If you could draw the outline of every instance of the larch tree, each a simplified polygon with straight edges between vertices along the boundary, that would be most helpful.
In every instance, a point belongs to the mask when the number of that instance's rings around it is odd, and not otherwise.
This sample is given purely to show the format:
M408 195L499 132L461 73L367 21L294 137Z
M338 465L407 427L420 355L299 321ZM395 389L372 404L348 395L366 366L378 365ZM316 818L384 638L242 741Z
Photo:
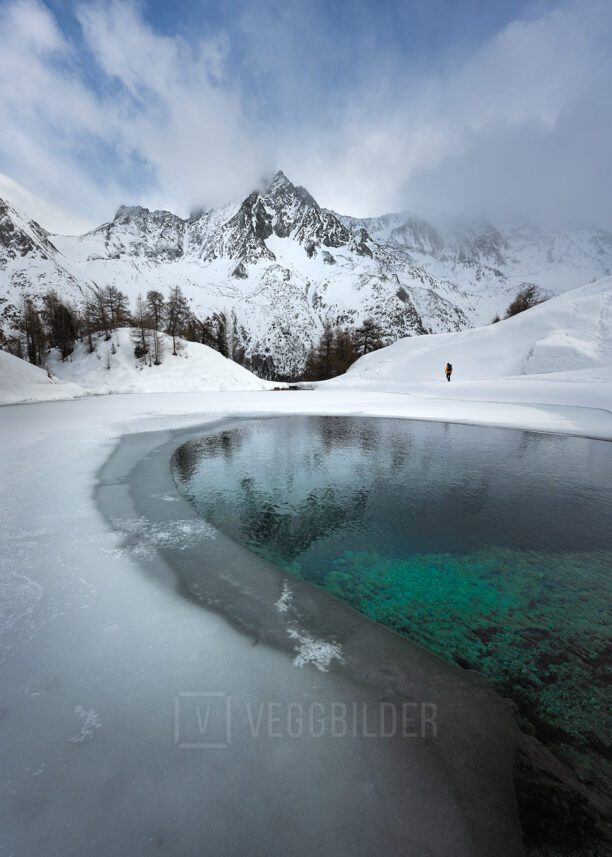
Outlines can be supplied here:
M166 308L166 331L168 335L172 337L173 347L173 356L177 356L177 340L182 334L184 330L188 325L191 314L188 302L179 286L176 286L171 289Z
M384 346L383 333L379 324L372 319L370 318L364 320L360 327L355 330L353 340L356 356L360 357L372 351L380 349Z

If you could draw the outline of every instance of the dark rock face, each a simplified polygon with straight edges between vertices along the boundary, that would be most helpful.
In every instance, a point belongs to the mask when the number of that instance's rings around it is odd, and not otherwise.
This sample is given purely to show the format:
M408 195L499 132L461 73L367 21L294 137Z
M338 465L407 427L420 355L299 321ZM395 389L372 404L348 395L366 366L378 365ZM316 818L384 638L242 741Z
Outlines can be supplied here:
M200 212L188 221L166 211L151 211L140 206L120 206L113 221L93 232L104 235L104 245L109 258L119 258L124 255L143 257L159 261L172 261L185 256L187 243L189 256L207 260L225 256L248 265L263 261L275 261L275 255L264 242L273 235L280 238L292 237L305 246L307 253L313 255L313 246L338 247L350 244L353 251L361 255L373 255L362 236L354 243L349 231L334 214L323 210L305 188L295 186L279 171L264 190L252 192L242 203L237 212L224 223L211 225L210 212Z
M232 274L233 277L239 279L248 279L248 273L245 266L243 262L241 262L233 269Z
M459 233L456 239L456 254L461 261L477 262L496 267L502 267L507 263L506 254L509 248L509 244L499 231L489 224L482 224L469 233L465 232Z
M304 188L295 186L279 171L264 191L255 191L246 198L235 215L225 226L224 254L230 255L248 264L257 262L262 259L275 260L273 253L264 242L273 235L280 238L291 237L305 246L306 252L312 257L316 245L335 247L346 245L351 241L351 234L335 215L324 211Z
M109 258L120 258L124 256L141 257L160 262L178 260L183 254L183 244L186 222L170 212L161 210L151 211L140 206L121 206L112 221L93 231L90 235L99 235L103 237L105 250Z
M83 293L83 284L66 265L66 259L51 240L49 233L34 221L27 219L9 203L0 199L0 339L16 327L20 318L23 298L28 297L40 306L42 302L42 295L50 289L55 289L60 295L64 292L79 300Z
M370 237L365 229L361 227L351 238L349 244L349 249L359 255L374 258L374 253L370 246L371 241Z
M34 221L29 221L25 223L21 223L16 211L7 203L0 199L0 260L5 262L11 259L33 255L45 259L59 252L50 240L47 232Z
M404 223L391 231L390 240L410 251L431 255L435 258L444 258L445 243L439 233L429 222L410 216Z
M275 256L265 244L265 239L272 234L267 214L258 193L253 191L244 201L235 215L224 227L223 254L239 259L242 263L254 263L264 259L275 261Z
M304 247L306 254L309 258L313 258L316 254L317 250L317 246L315 242L311 239L307 239L304 243Z

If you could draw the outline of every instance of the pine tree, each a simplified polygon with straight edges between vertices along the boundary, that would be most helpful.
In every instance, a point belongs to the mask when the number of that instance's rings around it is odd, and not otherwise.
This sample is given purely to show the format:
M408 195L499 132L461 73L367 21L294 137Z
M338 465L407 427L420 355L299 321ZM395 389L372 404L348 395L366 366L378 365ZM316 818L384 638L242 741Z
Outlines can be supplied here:
M164 343L162 334L157 329L153 327L150 338L150 356L154 365L157 366L161 365L164 353Z
M187 323L183 333L189 341L197 341L212 348L225 356L229 356L228 329L226 317L224 313L220 312L215 312L203 319L199 319L189 312Z
M316 351L316 359L318 371L322 378L331 378L334 360L334 349L335 337L334 330L330 322L326 320Z
M241 365L245 365L245 360L246 350L244 345L247 335L243 328L239 329L237 317L233 309L231 312L231 328L229 324L227 333L228 343L228 355L233 360Z
M370 318L364 320L361 326L354 331L353 342L356 356L360 357L372 351L380 349L384 346L383 335L380 325L372 319Z

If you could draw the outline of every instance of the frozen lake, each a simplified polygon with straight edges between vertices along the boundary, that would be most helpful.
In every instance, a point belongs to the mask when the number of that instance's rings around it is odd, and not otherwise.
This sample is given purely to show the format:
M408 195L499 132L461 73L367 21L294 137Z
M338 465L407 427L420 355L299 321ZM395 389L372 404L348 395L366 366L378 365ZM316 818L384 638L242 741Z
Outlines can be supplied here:
M502 692L518 703L520 721L588 784L610 795L610 770L604 749L610 746L609 693L610 609L612 588L612 445L608 442L507 430L383 419L312 416L247 421L182 446L174 456L174 471L181 490L204 519L234 540L296 577L316 584L367 615L451 661L480 671Z
M78 401L3 408L0 509L0 742L0 853L70 857L146 854L225 855L397 854L481 857L523 854L513 783L514 758L520 738L507 704L477 673L460 669L286 570L281 563L211 525L177 489L169 465L174 452L187 443L242 427L270 425L252 416L296 410L401 414L406 401L338 400L314 393L284 396L274 393L97 397ZM291 443L274 451L278 469L292 452Z
M281 568L249 550L206 521L177 493L169 465L172 454L189 437L199 443L203 436L192 430L124 438L102 472L97 495L104 514L123 537L123 549L140 566L144 584L197 606L202 626L180 672L192 676L174 686L177 721L172 766L184 767L192 787L186 800L194 813L181 839L184 854L197 853L197 835L213 837L207 853L327 854L368 855L375 853L430 855L522 854L512 780L512 761L517 739L508 705L475 674L464 672L367 619L324 592L287 575ZM218 621L218 613L229 627L209 633ZM160 750L153 739L151 764L155 765ZM216 437L218 429L207 427L205 437ZM169 751L166 737L161 758Z

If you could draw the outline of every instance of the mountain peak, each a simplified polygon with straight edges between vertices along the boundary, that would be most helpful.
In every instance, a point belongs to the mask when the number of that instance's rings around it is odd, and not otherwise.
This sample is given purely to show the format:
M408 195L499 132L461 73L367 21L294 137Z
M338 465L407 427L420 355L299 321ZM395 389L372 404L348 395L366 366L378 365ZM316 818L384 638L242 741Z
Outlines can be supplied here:
M275 173L270 182L267 189L266 193L273 193L281 189L293 188L293 184L285 175L281 169Z
M134 206L121 205L117 210L114 217L114 220L123 220L134 217L138 215L150 213L148 209L138 205Z
M304 187L294 185L280 169L273 177L269 184L260 194L268 198L273 198L275 204L279 203L283 205L291 204L295 202L300 206L304 206L319 210L319 205L309 192Z
M274 175L273 178L273 182L276 181L283 181L286 183L290 183L289 179L287 177L282 170L278 170Z

